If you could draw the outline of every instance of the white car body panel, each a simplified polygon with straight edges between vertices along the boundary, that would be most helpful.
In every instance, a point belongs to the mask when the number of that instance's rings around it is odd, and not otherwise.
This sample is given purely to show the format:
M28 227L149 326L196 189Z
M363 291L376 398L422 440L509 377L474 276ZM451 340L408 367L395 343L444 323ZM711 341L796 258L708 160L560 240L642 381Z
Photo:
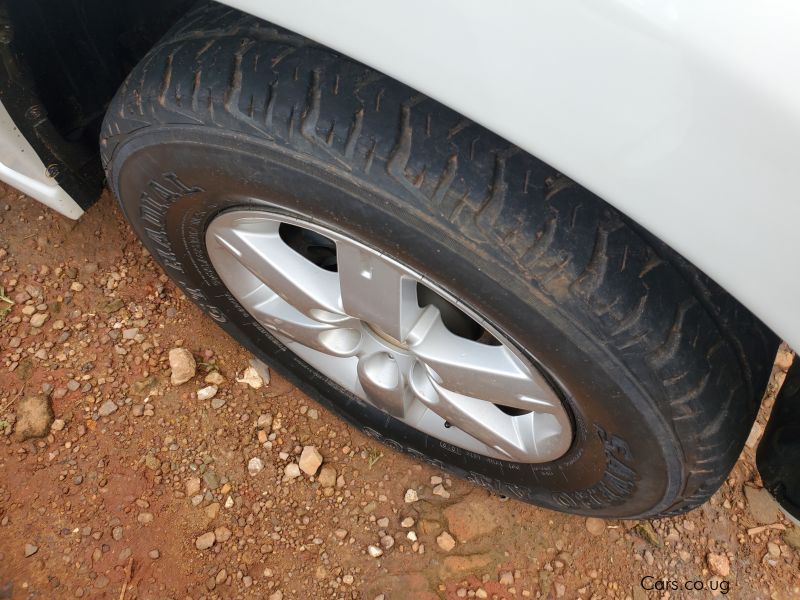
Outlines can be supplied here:
M800 348L800 278L791 275L791 243L800 220L800 203L793 198L800 185L800 80L790 74L800 61L800 5L786 0L765 0L757 5L741 0L606 0L507 0L490 4L476 0L407 0L401 4L348 0L321 2L317 0L222 0L227 4L310 37L404 82L464 114L559 169L651 230L715 279L796 348ZM78 217L81 209L45 176L42 161L19 161L18 151L36 158L29 146L25 150L4 109L0 114L0 177L66 215Z
M407 0L399 4L356 0L323 3L316 0L224 0L228 4L314 39L404 82L478 122L562 171L652 231L706 272L795 347L800 349L800 277L793 276L793 244L800 221L800 79L791 74L800 61L800 4L786 0L765 0L756 4L742 0L605 0L512 0L490 3L473 0Z
M62 214L72 219L78 219L83 213L83 209L52 178L48 177L46 167L26 139L19 131L4 106L0 102L0 179Z

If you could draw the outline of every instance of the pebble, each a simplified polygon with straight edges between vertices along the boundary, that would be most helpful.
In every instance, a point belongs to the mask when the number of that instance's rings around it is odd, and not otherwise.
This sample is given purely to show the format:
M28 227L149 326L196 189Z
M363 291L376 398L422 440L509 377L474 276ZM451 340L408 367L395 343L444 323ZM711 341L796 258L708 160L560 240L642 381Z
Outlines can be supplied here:
M186 496L191 497L199 493L201 486L201 481L199 477L191 477L185 482Z
M456 543L454 539L450 533L444 530L436 539L437 545L445 552L449 552L455 547Z
M65 421L62 419L55 419L52 424L51 426L51 430L54 431L62 431L65 427Z
M753 517L759 524L768 525L776 522L779 518L780 512L780 508L767 490L763 488L756 488L749 486L745 486L744 491L749 511Z
M405 503L413 503L418 501L419 497L417 491L414 489L409 489L405 492L404 499Z
M592 517L587 518L585 523L587 531L594 536L599 536L603 534L606 529L606 525L603 519Z
M26 543L24 547L24 555L26 558L31 556L37 553L38 551L38 546L35 545L31 543Z
M171 375L170 377L172 385L180 385L189 381L196 375L196 362L191 352L184 348L174 348L169 351L168 357L171 370Z
M315 446L305 446L302 451L299 461L299 466L301 470L310 476L314 476L321 465L324 459Z
M254 367L250 366L244 370L241 378L237 378L235 382L245 384L254 389L260 389L264 385L264 381Z
M211 400L211 407L216 410L220 409L221 408L226 404L225 400L221 398L216 397Z
M712 572L722 577L727 577L730 573L730 565L729 560L725 554L709 553L706 558L709 567Z
M409 528L413 526L415 522L415 520L411 517L405 517L401 522L401 526L405 528Z
M222 526L214 529L214 535L217 542L223 543L229 540L232 536L232 532L226 526Z
M318 480L320 484L323 488L333 488L336 484L337 474L336 469L329 465L324 465L320 471L318 476Z
M215 533L212 531L203 534L197 537L195 541L195 545L198 550L204 550L210 548L214 545L215 541Z
M368 554L373 558L377 558L383 555L383 551L379 546L373 545L369 545L367 549Z
M299 466L295 463L290 463L285 466L284 471L285 477L288 479L295 479L301 475L301 471Z
M98 410L98 414L102 417L108 416L112 414L118 410L118 406L115 402L111 400L107 400L102 404Z
M119 541L123 538L124 532L123 527L119 526L117 526L112 529L112 537L115 541Z
M149 559L150 558L154 560L158 559L160 557L160 553L158 549L153 549L148 552Z
M225 382L225 378L217 371L212 371L204 377L204 382L212 385L217 387L221 385Z
M264 466L263 461L257 457L252 457L248 462L247 468L250 475L255 476L263 470Z
M203 401L212 399L216 395L218 391L218 387L215 385L209 385L198 390L196 395L199 400Z
M33 438L39 438L47 435L54 420L54 416L48 395L40 394L26 397L17 402L16 411L15 436L18 441L24 441Z
M46 322L49 317L48 313L38 313L31 316L30 323L31 327L40 328Z
M441 483L436 485L433 489L433 494L441 497L446 499L450 498L450 493L444 487Z

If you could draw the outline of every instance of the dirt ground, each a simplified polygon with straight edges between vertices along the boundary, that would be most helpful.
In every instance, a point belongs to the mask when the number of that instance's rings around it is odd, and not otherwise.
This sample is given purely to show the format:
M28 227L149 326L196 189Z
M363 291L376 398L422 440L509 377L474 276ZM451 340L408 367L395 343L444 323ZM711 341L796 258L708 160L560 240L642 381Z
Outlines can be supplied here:
M764 494L754 464L754 448L792 354L781 351L757 426L726 485L702 507L682 517L644 522L604 522L556 513L499 497L379 445L313 403L276 374L259 390L237 381L252 358L224 334L170 283L133 235L108 195L76 224L10 189L0 186L0 418L0 598L267 598L271 600L321 598L599 598L701 598L713 595L747 599L800 597L800 534ZM55 419L44 437L19 441L14 429L22 400L49 395ZM182 346L196 358L197 374L182 386L170 383L169 350ZM323 458L323 469L313 478L295 467L305 446L314 446ZM197 399L206 375L225 377L214 398Z

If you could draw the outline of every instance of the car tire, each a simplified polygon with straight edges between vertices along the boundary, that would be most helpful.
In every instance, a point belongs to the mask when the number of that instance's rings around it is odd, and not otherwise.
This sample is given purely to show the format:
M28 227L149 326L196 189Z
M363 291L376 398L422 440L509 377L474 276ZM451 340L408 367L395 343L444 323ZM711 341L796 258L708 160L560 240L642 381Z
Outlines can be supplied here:
M756 415L778 343L769 330L702 273L598 197L539 160L441 104L368 67L292 33L226 7L209 2L194 9L135 68L111 103L102 130L101 149L110 185L135 232L185 293L237 340L319 402L379 440L501 494L558 510L594 516L635 518L677 514L699 505L720 486L737 458ZM346 237L420 275L524 356L556 391L569 418L570 442L559 457L541 462L505 460L466 450L418 429L365 402L290 350L286 342L262 325L231 291L209 253L206 234L214 219L233 210L259 211Z

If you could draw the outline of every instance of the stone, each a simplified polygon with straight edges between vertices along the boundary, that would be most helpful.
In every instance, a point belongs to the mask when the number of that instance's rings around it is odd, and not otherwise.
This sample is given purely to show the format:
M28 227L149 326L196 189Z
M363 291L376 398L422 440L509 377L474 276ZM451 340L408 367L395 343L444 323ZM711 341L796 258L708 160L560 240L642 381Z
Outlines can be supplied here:
M401 524L402 528L409 528L413 526L415 522L413 518L409 516L402 519Z
M31 543L26 543L24 546L24 555L26 558L31 556L37 553L38 551L38 546L35 545Z
M212 490L216 490L220 484L219 477L214 470L209 469L204 473L202 477L203 481L208 488Z
M709 553L706 558L708 566L713 573L722 577L727 577L730 573L730 565L729 560L725 554Z
M214 410L218 410L223 407L226 403L227 402L223 399L218 397L216 397L211 400L211 406Z
M604 520L598 518L592 517L586 518L586 528L589 533L594 536L599 536L604 533L606 528Z
M299 461L299 466L301 470L310 476L314 476L322 463L323 458L315 446L305 446L302 451Z
M186 494L189 498L195 495L200 492L201 486L201 481L199 477L190 477L185 484Z
M377 558L383 555L383 551L379 546L373 545L369 545L367 549L368 554L373 558Z
M148 552L149 559L150 558L154 560L158 559L160 557L160 553L158 549L153 549Z
M744 490L745 496L747 500L748 510L757 523L764 525L773 524L779 520L781 512L779 506L768 491L763 488L756 488L745 485Z
M209 521L213 521L218 516L220 509L220 504L217 502L213 502L205 507L204 512L206 516Z
M24 441L33 438L40 438L47 435L54 420L54 416L50 402L49 397L43 394L26 397L18 401L16 408L15 437L16 441Z
M171 370L171 381L172 385L180 385L189 381L195 376L196 370L196 362L191 352L184 348L174 348L169 351L169 362Z
M224 526L220 526L214 530L215 540L220 543L224 543L230 539L232 535L232 533L228 528Z
M318 476L318 480L320 484L323 488L333 488L336 483L337 474L336 469L329 465L324 465L321 469Z
M499 525L499 519L498 512L494 506L492 500L483 492L478 491L471 494L462 501L446 508L443 513L448 523L448 529L459 541L464 542L488 535L494 531Z
M444 487L440 482L433 489L433 494L437 496L441 497L445 499L450 499L450 493Z
M509 571L504 571L499 577L499 584L506 586L510 586L514 584L514 580L513 573Z
M252 457L248 462L247 468L250 475L255 476L263 470L264 466L263 461L257 457Z
M152 513L146 512L142 512L144 513L139 513L137 517L137 521L141 524L147 524L152 523L154 517Z
M266 413L264 414L260 414L257 420L257 426L266 430L270 430L273 420L272 414Z
M417 491L414 489L407 489L405 493L404 498L405 503L413 503L418 501L419 497Z
M54 431L62 431L65 427L65 421L62 419L56 419L52 422L51 426L51 430Z
M792 548L796 550L800 550L800 526L795 526L787 530L783 535L783 541Z
M98 413L101 417L105 417L109 416L118 410L117 404L111 400L107 400L102 404L98 410Z
M264 385L264 381L254 367L247 367L244 371L241 377L236 379L236 382L244 384L254 389L260 389Z
M210 531L203 534L197 537L195 541L195 545L198 550L203 550L211 548L214 544L216 540L214 531Z
M115 541L119 541L123 538L124 532L123 527L119 526L117 526L112 529L112 537Z
M284 474L287 479L295 479L301 475L301 471L299 466L295 463L290 463L285 466L284 470Z
M219 387L221 385L225 382L225 378L217 371L212 371L204 377L204 382L209 384L215 386Z
M198 400L204 401L212 399L217 394L218 388L216 385L211 385L204 387L197 391L197 396Z
M48 313L37 313L30 317L30 326L38 328L42 327L49 317Z
M437 545L445 552L449 552L455 547L456 543L454 539L450 533L444 530L436 539Z

